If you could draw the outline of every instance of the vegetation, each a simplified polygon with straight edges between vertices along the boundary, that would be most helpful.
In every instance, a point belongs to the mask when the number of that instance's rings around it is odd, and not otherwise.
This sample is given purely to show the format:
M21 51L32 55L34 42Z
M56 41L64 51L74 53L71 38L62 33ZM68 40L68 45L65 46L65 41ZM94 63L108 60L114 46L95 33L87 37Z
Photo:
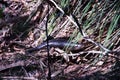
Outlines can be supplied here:
M46 80L46 79L51 80L50 75L53 80L110 80L119 80L120 78L120 50L120 0L27 0L2 0L0 3L0 78L4 80L5 79L15 79L37 80L41 79ZM66 48L64 49L55 48L51 48L49 51L50 54L48 56L48 50L44 49L27 54L26 51L27 50L41 44L44 41L51 39L51 35L54 38L62 38L67 39L71 42L84 45L84 49L78 52L73 53Z

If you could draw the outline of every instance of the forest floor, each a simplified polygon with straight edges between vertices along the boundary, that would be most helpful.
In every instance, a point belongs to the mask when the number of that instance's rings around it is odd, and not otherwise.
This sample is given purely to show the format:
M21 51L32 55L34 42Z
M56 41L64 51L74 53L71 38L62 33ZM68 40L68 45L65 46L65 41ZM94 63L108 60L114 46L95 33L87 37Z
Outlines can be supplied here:
M118 0L112 1L114 0L100 0L102 1L97 0L93 1L85 0L46 0L1 0L0 3L0 79L5 80L62 80L120 80L120 23L120 1ZM42 49L38 51L35 51L31 53L26 53L26 50L33 48L39 45L43 42L47 40L46 33L46 26L48 31L48 36L59 40L60 38L64 39L68 39L68 41L83 45L85 46L81 51L73 53L73 52L67 50L59 49L58 47L50 48L49 53L49 59L48 57L48 53L47 49ZM51 76L52 79L50 79L50 74ZM50 61L47 60L50 59Z

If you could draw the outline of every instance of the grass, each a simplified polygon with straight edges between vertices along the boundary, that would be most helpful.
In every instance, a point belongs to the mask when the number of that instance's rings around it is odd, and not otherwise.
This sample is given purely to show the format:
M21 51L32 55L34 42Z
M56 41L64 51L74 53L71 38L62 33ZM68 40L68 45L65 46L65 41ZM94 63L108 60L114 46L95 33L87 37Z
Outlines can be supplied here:
M106 54L110 51L112 51L118 48L119 47L120 39L120 0L114 0L116 1L108 0L96 1L92 0L67 0L59 0L53 1L55 0L50 0L54 5L54 7L52 3L51 7L49 4L49 17L47 29L48 31L48 35L55 37L53 38L64 37L69 37L69 41L71 41L77 43L77 42L82 43L86 46L85 50L78 53L83 55L77 57L80 57L80 61L82 58L83 60L84 58L87 63L88 67L84 69L86 69L87 70L93 66L97 66L97 62L101 61L105 62L107 60L106 58ZM32 46L34 44L38 45L38 43L42 43L45 39L46 40L45 24L47 20L46 16L48 15L48 11L41 19L41 16L38 18L40 18L39 21L32 25L27 26L27 24L29 24L39 12L39 7L42 3L43 7L42 9L47 9L48 6L48 5L47 2L41 0L41 1L38 0L38 3L36 0L36 5L37 6L33 7L33 11L31 11L30 15L26 21L22 22L19 22L23 25L22 26L16 23L17 28L18 30L18 27L23 29L20 33L24 34L25 32L32 33L34 34L32 35L36 35L36 32L34 31L38 30L39 32L39 34L37 38L32 38ZM73 55L73 53L67 54L62 54L62 52L61 51L62 57L63 57L67 59L69 55ZM15 30L19 32L14 26L13 28L13 33L15 33ZM77 64L80 65L87 64L81 62ZM27 34L29 38L34 36ZM30 42L30 39L26 39ZM77 71L79 72L83 73L81 71ZM40 25L43 23L43 26ZM47 5L47 7L44 7L46 5ZM24 27L28 27L27 29ZM87 59L87 57L89 58L91 59ZM67 52L67 48L66 51L64 52ZM109 59L112 60L113 58ZM31 44L31 43L29 44L30 46ZM110 58L108 57L107 57L108 59ZM43 62L42 62L43 64L45 63ZM65 78L64 75L63 78ZM62 59L61 62L62 64ZM92 56L91 54L92 52Z
M84 38L85 36L80 33L82 32L79 32L78 27L81 27L82 31L88 36L93 36L95 37L92 42L97 46L98 46L97 42L101 44L104 47L99 46L101 51L103 51L108 49L109 50L113 50L112 47L113 47L115 43L118 39L115 39L115 38L119 36L119 32L120 30L119 26L117 29L118 24L120 20L120 13L119 15L120 9L119 5L120 1L114 0L116 1L112 1L114 2L108 0L97 2L90 0L91 1L85 0L86 1L78 0L76 3L76 5L74 5L74 8L71 12L71 8L70 5L71 5L69 0L64 0L53 2L55 1L51 0L51 2L55 3L55 10L60 10L58 11L54 11L51 13L50 13L48 25L48 35L54 36L59 34L59 32L63 31L67 29L67 27L73 28L74 26L73 32L70 36L69 41L71 41L78 42L79 40ZM76 26L76 21L68 14L74 14L76 17L79 23L79 26ZM53 32L57 32L58 34L57 34ZM44 37L45 39L45 35L43 33ZM69 11L70 11L70 13L66 12ZM65 9L67 6L67 10ZM65 21L69 20L68 21L68 22ZM91 38L90 42L92 40ZM96 34L98 35L93 35ZM67 19L66 17L67 15ZM113 34L114 32L114 36ZM112 42L111 40L112 38ZM115 40L114 42L114 38ZM57 15L58 14L60 15ZM106 49L105 48L106 46Z

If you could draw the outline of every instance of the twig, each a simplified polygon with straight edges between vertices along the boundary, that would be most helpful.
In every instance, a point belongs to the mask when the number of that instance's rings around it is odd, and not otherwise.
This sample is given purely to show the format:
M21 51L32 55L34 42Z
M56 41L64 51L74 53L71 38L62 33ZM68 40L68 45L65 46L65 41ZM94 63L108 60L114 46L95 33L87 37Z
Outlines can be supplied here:
M86 53L99 54L103 54L103 52L101 51L97 51L91 50L93 51L82 51L78 53L71 54L67 54L67 56L78 56L82 54ZM57 54L57 56L63 56L65 54Z
M71 54L67 54L67 56L77 56L81 55L85 53L90 54L90 53L95 54L102 54L106 56L109 56L117 59L120 60L120 58L119 58L116 56L112 54L108 54L106 55L106 53L119 53L117 52L112 51L114 52L107 52L97 51L91 50L93 51L85 51L77 53ZM64 54L57 54L57 56L64 56Z
M22 80L20 79L24 80L22 79L27 80L39 80L34 77L24 77L12 76L5 76L0 78L5 79L12 80L10 79L18 80Z
M51 71L50 64L51 60L49 50L49 46L48 42L49 44L48 35L48 29L47 31L49 17L49 3L48 6L48 13L46 23L45 28L46 26L46 31L47 43L47 51L48 63L48 80L51 80Z
M40 62L40 60L37 60L32 62L28 60L23 60L9 64L4 65L0 65L0 71L2 71L8 69L14 68L17 67L21 67L33 65L38 65Z
M24 61L21 61L7 65L1 65L0 67L0 71L1 71L12 68L20 66L25 66L25 65Z

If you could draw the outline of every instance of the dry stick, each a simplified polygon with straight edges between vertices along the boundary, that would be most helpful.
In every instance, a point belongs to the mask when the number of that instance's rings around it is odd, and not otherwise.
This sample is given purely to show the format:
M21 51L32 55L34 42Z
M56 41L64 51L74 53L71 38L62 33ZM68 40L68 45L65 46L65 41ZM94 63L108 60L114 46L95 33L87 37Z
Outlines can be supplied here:
M47 51L48 63L48 80L51 80L51 71L50 64L51 60L49 50L49 46L48 42L49 44L48 35L48 30L47 29L48 25L49 13L49 3L48 5L48 13L46 23L45 25L46 29L46 33L47 41Z
M18 61L18 62L7 65L1 65L0 67L0 71L1 71L12 68L20 66L25 66L25 62L23 61Z
M81 34L84 38L86 40L90 42L91 42L97 46L98 46L104 50L105 51L104 54L108 53L106 52L111 52L111 51L103 46L99 43L98 43L87 37L87 36L84 32L80 26L80 25L76 17L73 15L70 16L65 13L64 10L61 9L54 1L55 0L50 0L48 1L52 2L57 9L67 16L67 17L74 25L78 27ZM73 19L74 19L74 20L73 21Z
M41 61L39 60L37 60L32 62L29 60L21 60L10 64L0 65L0 72L8 69L19 67L25 67L33 65L39 65L37 64Z
M24 77L12 76L2 76L1 79L8 80L39 80L34 77Z

